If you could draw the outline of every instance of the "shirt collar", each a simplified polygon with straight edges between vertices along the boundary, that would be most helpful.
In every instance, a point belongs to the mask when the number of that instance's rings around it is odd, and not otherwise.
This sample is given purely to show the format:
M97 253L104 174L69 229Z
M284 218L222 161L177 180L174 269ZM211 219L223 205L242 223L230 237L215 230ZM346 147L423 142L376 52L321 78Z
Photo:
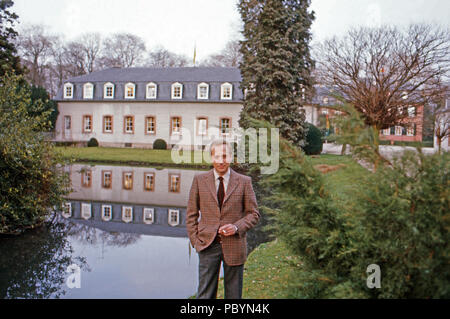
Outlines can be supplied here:
M224 180L228 181L230 176L230 168L229 166L227 171L223 176ZM215 180L217 180L219 176L220 175L216 172L215 168L213 168L214 176Z

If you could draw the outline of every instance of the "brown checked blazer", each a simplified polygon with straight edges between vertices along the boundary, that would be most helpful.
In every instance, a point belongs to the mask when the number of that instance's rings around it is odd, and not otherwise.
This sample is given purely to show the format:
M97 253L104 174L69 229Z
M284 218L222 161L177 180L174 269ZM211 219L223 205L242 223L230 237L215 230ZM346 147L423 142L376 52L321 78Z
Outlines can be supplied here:
M221 242L225 263L230 266L241 265L245 263L247 256L247 249L246 232L258 223L260 216L255 195L253 190L251 178L236 172L230 168L230 176L221 211L219 208L213 170L199 174L194 177L189 196L186 221L188 235L191 243L198 253L209 246L213 241L217 234L220 227L227 224L235 224L238 228L238 233L231 236L221 236Z

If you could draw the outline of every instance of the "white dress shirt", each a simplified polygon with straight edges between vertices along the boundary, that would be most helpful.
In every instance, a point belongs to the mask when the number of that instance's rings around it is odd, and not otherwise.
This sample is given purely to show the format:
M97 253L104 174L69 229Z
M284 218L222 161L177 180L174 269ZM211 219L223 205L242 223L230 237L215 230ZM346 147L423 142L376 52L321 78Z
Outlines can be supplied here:
M228 168L227 172L221 177L223 177L223 181L225 194L226 194L226 192L230 176L230 168ZM218 191L218 190L220 182L219 177L221 176L215 171L217 170L213 169L214 173L216 190L216 194Z

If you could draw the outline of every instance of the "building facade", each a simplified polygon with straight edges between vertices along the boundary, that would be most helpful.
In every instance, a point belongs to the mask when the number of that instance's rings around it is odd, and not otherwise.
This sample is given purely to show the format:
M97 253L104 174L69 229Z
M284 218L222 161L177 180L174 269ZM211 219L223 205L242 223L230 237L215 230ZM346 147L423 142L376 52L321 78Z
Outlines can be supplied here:
M205 68L188 67L184 68L112 68L73 78L67 80L59 91L57 97L59 114L56 124L55 141L85 144L92 138L96 139L101 147L129 147L152 148L157 139L163 139L169 148L177 145L184 148L201 149L214 138L223 137L227 139L233 139L233 129L237 128L243 100L242 92L239 87L241 79L240 71L236 68Z
M393 145L395 141L408 142L421 142L423 139L424 106L410 106L407 110L405 117L399 125L385 129L380 132L380 139L382 140L389 141ZM311 106L305 107L306 110L311 109L307 115L307 121L319 127L325 128L330 131L329 134L334 133L333 119L342 115L341 111L329 107L340 103L336 98L332 96L332 90L323 85L315 85L315 94L311 102Z

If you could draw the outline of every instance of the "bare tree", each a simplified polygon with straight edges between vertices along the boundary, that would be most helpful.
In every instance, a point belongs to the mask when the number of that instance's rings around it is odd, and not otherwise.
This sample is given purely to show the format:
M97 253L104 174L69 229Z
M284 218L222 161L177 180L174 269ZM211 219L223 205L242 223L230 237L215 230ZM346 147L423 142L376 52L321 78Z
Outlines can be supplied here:
M82 43L76 41L72 41L67 44L64 48L63 58L65 62L66 66L67 72L70 76L76 76L83 75L88 73L87 68L84 47Z
M346 36L339 38L335 37L322 43L316 47L315 56L317 63L317 73L319 82L328 85L341 94L346 101L354 106L362 115L366 124L378 131L401 123L408 115L408 107L423 105L427 105L432 101L443 96L445 89L443 85L449 70L449 45L450 33L448 29L430 25L416 24L404 29L393 27L368 28L352 29Z
M242 55L240 51L240 42L237 40L232 40L227 43L225 48L218 54L211 55L204 60L201 64L202 66L221 67L239 67L239 65L242 60Z
M41 25L29 25L22 29L17 40L17 45L23 64L29 69L29 73L27 75L28 80L33 84L37 86L44 86L47 78L47 73L50 67L50 61L52 50L56 37L49 34L45 26Z
M66 53L65 44L63 40L62 36L57 36L54 42L52 49L51 56L52 56L49 75L47 90L51 96L55 96L58 88L62 87L64 81L68 76L68 67L65 55Z
M81 44L82 51L84 52L84 57L85 61L84 63L87 73L91 73L95 71L97 67L96 63L102 48L102 39L100 33L86 33L79 38L77 42Z
M102 56L99 62L102 67L121 67L125 68L142 65L143 59L146 52L146 47L144 41L139 37L129 33L118 33L120 34L115 34L108 38L104 42L104 47L102 51Z
M448 91L449 86L447 84L447 94L445 99L441 99L436 101L436 103L430 105L428 113L424 120L431 126L432 126L433 138L436 142L438 149L439 153L441 152L441 148L442 140L450 138L450 97Z
M184 67L189 64L188 59L186 56L173 53L162 47L157 47L149 52L147 61L146 66L151 67Z

